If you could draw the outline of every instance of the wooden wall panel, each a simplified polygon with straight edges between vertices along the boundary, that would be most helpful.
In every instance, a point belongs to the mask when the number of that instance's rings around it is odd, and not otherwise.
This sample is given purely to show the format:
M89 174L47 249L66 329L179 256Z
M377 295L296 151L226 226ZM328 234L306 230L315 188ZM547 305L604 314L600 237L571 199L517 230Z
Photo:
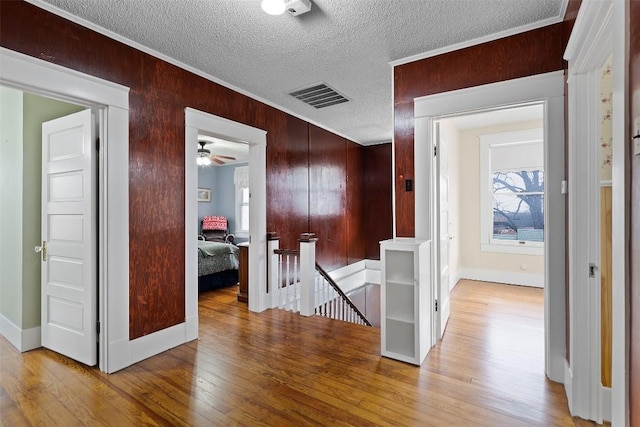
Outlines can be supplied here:
M562 28L562 23L553 25L467 48L398 66L394 68L395 154L396 175L404 174L406 178L413 178L413 139L414 131L413 108L413 98L418 97L564 69L562 57L564 48ZM399 236L413 236L415 217L413 193L405 193L401 179L397 175L394 179L396 190L396 231Z
M630 383L630 406L631 426L640 426L640 261L640 214L638 210L640 206L640 156L632 156L630 160L631 178L630 225L631 229L630 242L630 309L630 371L629 375ZM629 52L629 91L630 113L628 119L629 127L628 134L633 136L633 118L640 115L640 1L629 1L629 8L630 45ZM629 152L632 153L633 142L629 139Z
M392 146L390 143L364 147L364 168L367 173L364 176L365 211L364 220L364 233L366 238L365 259L380 259L380 252L379 241L393 238L392 190L393 183L392 170Z
M298 241L300 234L309 231L309 190L308 167L309 158L308 147L308 124L301 120L290 116L278 115L269 115L267 126L270 130L267 136L267 198L269 208L267 212L267 231L276 231L281 238L279 247L289 249L297 249L299 245Z
M298 235L310 230L309 191L309 149L308 124L301 120L62 18L23 1L2 1L0 17L0 46L130 87L130 308L130 340L183 322L185 316L184 295L184 107L190 107L266 130L267 134L267 227L283 236L281 244L296 248ZM333 264L343 265L347 258L345 202L346 181L346 140L323 130L322 139L330 142L326 156L321 143L313 146L323 156L315 171L329 170L342 177L322 183L323 173L315 174L315 202L332 198L321 194L340 195L333 202L337 208L335 215L325 218L316 208L317 218L311 217L319 232L335 242L321 247L321 254ZM356 216L351 227L358 228Z
M347 259L346 184L347 169L346 158L346 147L347 141L343 138L313 125L309 125L309 211L310 215L309 228L319 238L316 248L316 259L325 269L329 271L346 265Z
M129 223L130 237L130 317L137 320L130 323L130 337L139 337L184 321L185 316L184 267L185 260L184 248L184 114L178 106L160 104L152 111L142 109L137 113L135 123L131 126L130 147ZM145 105L154 104L153 100L142 96ZM161 306L162 310L150 309Z
M365 207L364 170L364 153L366 148L350 141L346 141L347 150L346 153L347 170L346 179L346 198L347 238L347 265L361 260L365 258L365 240L368 236L364 233Z

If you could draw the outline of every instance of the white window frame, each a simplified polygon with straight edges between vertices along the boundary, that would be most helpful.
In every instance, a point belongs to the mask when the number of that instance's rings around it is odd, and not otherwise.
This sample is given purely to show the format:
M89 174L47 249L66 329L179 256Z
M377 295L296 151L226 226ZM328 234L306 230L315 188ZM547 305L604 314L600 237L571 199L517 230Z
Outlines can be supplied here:
M241 193L244 188L249 188L249 166L242 166L236 168L234 172L235 196L235 210L236 214L235 229L235 233L236 237L249 238L249 223L246 228L241 228L242 208L242 197Z
M541 144L541 150L544 146L543 141L544 135L543 128L538 128L519 131L480 135L480 233L481 251L490 252L535 255L544 255L544 242L535 242L527 241L523 244L519 241L492 239L493 219L493 211L492 207L493 195L491 160L490 152L492 147L510 144ZM534 169L544 171L544 164Z

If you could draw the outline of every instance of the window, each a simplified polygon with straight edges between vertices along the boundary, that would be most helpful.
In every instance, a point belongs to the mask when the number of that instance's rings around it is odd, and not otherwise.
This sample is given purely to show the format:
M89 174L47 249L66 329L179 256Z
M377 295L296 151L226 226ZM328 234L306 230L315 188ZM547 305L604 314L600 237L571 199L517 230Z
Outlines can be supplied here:
M541 128L523 131L486 135L480 136L481 184L480 194L481 204L481 247L483 251L535 254L542 254L544 242L544 185L543 132Z
M250 199L249 184L249 171L247 166L246 166L236 168L234 174L235 192L236 196L235 200L236 210L236 227L235 234L239 237L249 237L249 203Z

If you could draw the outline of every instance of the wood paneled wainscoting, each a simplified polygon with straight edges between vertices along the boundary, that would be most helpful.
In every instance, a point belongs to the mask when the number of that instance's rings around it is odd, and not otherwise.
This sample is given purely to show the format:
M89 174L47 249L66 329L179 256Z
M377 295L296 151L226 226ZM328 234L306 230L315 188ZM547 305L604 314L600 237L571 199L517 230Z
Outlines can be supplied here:
M200 294L200 339L150 358L110 376L43 349L20 354L0 336L0 425L144 425L387 426L575 426L575 422L569 414L563 387L544 378L543 301L542 289L502 285L462 280L452 293L452 311L444 340L432 350L421 367L380 357L380 330L315 316L304 317L278 309L259 313L248 312L244 303L238 302L234 288Z

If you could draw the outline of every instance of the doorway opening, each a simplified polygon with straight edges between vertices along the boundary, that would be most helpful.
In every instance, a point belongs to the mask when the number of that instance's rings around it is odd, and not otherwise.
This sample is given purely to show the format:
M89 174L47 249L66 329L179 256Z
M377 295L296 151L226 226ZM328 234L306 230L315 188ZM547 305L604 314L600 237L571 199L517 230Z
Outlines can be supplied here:
M434 147L436 147L435 122L444 117L464 114L470 111L501 109L505 106L524 105L539 103L543 105L544 180L547 184L544 188L544 258L545 374L555 382L564 382L565 332L565 277L564 262L565 232L564 195L561 191L561 185L564 179L564 77L561 71L417 98L414 105L415 129L414 155L415 161L415 180L416 238L438 241L434 236L437 225L437 218L434 214L436 205L435 200L437 186L434 182ZM442 311L434 311L435 323L442 325L446 324ZM433 331L432 344L441 338L442 327L439 331ZM442 290L434 289L433 295L442 295ZM437 259L431 259L432 266L436 266Z
M271 306L266 284L266 233L266 132L262 130L207 113L187 108L185 112L185 202L185 267L186 335L187 341L198 337L198 245L199 223L198 180L199 136L213 138L214 144L222 145L222 140L248 147L249 214L248 231L248 307L250 311L262 311ZM228 157L235 157L240 155L222 154Z
M440 315L435 316L433 334L438 338L443 337L450 312L450 292L460 279L545 288L544 231L545 216L544 207L544 104L539 102L520 105L503 106L495 109L474 111L434 118L433 123L434 147L434 185L433 276ZM539 350L542 357L544 350L542 345Z
M250 226L249 157L249 145L245 143L230 141L200 133L197 138L199 146L197 159L198 181L198 286L199 292L216 290L238 285L241 277L242 285L237 289L238 301L248 302L246 278L239 271L246 269L244 254L239 253L248 247Z
M99 369L105 372L115 372L142 358L129 344L128 333L129 308L128 299L129 282L128 191L128 131L129 127L128 108L128 88L16 52L0 47L0 59L3 65L0 69L0 85L94 108L98 111L98 119L102 125L100 130L101 144L98 181L100 186L98 203L99 221L97 233L99 237L98 248L99 316L101 332L99 336Z
M15 88L0 86L2 114L2 144L0 157L2 164L1 215L3 219L0 231L1 274L0 287L3 302L0 313L3 320L1 333L20 350L26 351L43 346L89 365L96 365L103 342L96 339L96 323L100 317L100 306L97 258L99 212L96 203L101 190L98 181L100 163L97 155L95 138L100 134L102 123L100 110L77 102L69 102Z

